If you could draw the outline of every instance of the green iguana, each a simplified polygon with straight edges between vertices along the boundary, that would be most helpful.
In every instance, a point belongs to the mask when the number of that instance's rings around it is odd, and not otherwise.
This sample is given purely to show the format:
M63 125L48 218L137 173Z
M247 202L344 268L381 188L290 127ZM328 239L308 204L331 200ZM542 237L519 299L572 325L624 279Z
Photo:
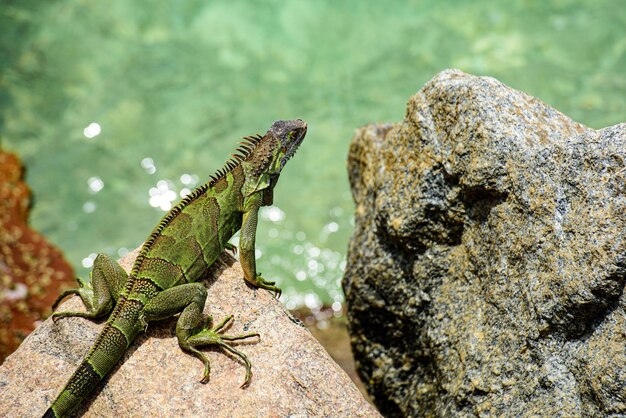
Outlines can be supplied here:
M129 275L114 259L102 254L95 258L90 283L77 278L79 288L68 290L62 293L53 305L53 310L66 295L78 294L87 308L86 312L55 312L52 319L70 316L98 318L111 314L96 341L80 365L43 417L66 417L93 390L98 383L117 363L138 334L146 330L148 322L167 318L180 313L176 327L176 335L181 348L199 358L204 364L203 384L209 381L209 359L195 347L217 345L242 359L246 367L246 376L242 388L249 384L251 377L251 365L246 356L226 342L259 335L255 333L233 336L221 335L220 331L233 316L228 317L212 329L202 314L208 292L202 283L197 283L225 248L235 249L228 241L240 229L240 258L245 280L255 286L280 294L280 289L257 273L255 259L255 237L259 208L273 203L273 190L282 169L304 139L307 129L306 122L299 120L275 122L264 136L259 135L246 137L230 160L205 184L199 187L187 196L164 217L144 243Z

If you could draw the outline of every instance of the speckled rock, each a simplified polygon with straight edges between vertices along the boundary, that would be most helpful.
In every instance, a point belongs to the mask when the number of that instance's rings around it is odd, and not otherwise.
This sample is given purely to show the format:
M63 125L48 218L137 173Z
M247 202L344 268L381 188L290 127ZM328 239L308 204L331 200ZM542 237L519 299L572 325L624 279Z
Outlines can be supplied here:
M349 174L356 207L356 228L349 247L348 263L343 283L347 297L352 342L361 376L384 416L601 416L626 414L626 328L624 287L626 276L626 123L595 131L575 122L535 98L509 88L491 77L476 77L452 70L440 73L409 101L404 121L395 125L370 125L357 130L349 152Z
M267 291L253 289L245 284L240 266L232 257L224 254L207 277L208 297L205 309L217 322L229 314L234 314L234 322L226 333L260 332L261 338L238 344L237 348L248 356L253 366L252 382L245 390L239 387L244 381L245 368L240 361L214 348L205 349L211 362L211 381L201 385L203 366L199 360L181 351L175 338L175 319L151 324L146 334L139 337L110 375L89 398L86 406L77 412L83 417L194 417L351 416L374 417L381 416L362 396L347 376L301 324L296 322ZM3 417L35 417L43 414L87 352L103 325L79 318L63 318L54 323L49 319L33 332L0 368L0 410ZM59 310L75 309L83 306L78 298L74 297L62 305ZM128 271L136 251L125 258L122 264Z
M0 364L8 354L15 350L24 339L36 326L39 322L50 314L50 307L62 287L66 287L74 281L73 270L60 251L40 234L29 227L28 220L31 198L31 193L23 178L24 170L21 161L16 155L0 149Z

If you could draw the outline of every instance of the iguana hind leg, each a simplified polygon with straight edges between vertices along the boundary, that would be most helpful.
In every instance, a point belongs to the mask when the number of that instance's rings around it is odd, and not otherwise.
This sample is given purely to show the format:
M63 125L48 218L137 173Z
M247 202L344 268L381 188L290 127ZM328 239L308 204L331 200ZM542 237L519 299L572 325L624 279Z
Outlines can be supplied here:
M57 306L68 295L76 294L80 296L87 310L86 312L55 312L52 319L57 319L63 317L76 316L94 319L108 315L112 310L128 278L128 274L124 270L115 260L105 254L99 254L94 261L93 269L90 274L91 280L87 281L77 278L79 288L69 289L60 294L52 306L53 311Z
M237 350L225 341L234 341L260 335L256 333L251 333L232 336L219 333L233 316L229 316L213 328L209 328L212 318L208 317L206 321L202 313L207 295L206 289L202 283L188 283L164 290L148 301L144 309L144 321L164 319L180 312L180 316L177 322L176 331L179 345L183 350L192 354L201 360L205 367L201 383L208 383L210 374L210 363L205 354L195 348L210 345L216 345L242 359L246 367L246 376L242 388L249 384L251 376L251 365L246 355Z

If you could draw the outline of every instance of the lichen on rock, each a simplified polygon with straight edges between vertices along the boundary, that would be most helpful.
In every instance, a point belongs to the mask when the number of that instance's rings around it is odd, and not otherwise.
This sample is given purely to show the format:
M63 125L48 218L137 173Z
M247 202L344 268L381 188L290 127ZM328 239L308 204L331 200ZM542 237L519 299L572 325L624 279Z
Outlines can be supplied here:
M453 69L438 74L409 100L404 121L395 125L369 125L357 130L349 151L349 174L356 207L355 225L343 284L347 298L353 347L362 378L384 416L451 416L458 415L531 416L591 416L626 413L626 329L624 285L626 278L626 123L595 131L574 121L535 98L509 88L493 78L472 76Z

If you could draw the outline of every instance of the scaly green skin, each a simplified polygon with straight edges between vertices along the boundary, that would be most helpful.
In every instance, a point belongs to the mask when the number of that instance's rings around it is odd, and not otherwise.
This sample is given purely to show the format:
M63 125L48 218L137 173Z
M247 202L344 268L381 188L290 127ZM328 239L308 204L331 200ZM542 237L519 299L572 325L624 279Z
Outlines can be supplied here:
M102 253L95 259L90 282L78 281L80 288L69 290L60 295L53 308L68 294L79 294L87 308L86 312L56 312L53 319L69 316L97 318L110 314L105 326L90 351L52 405L45 413L43 417L66 417L91 392L98 383L115 365L139 333L144 331L150 321L164 319L180 313L176 328L176 334L181 348L199 358L205 364L203 384L209 381L209 360L196 346L217 345L242 359L246 365L246 375L243 387L248 385L251 377L250 364L247 357L226 342L259 335L255 333L233 336L218 333L232 317L228 317L215 327L209 328L211 317L205 320L202 314L208 291L198 282L225 248L234 248L227 242L240 228L240 258L245 280L255 286L280 294L280 289L257 274L254 255L256 231L259 207L272 204L274 187L285 163L295 152L306 134L306 124L300 119L291 121L276 121L265 136L247 137L223 169L184 199L165 216L143 245L129 276L116 261Z

